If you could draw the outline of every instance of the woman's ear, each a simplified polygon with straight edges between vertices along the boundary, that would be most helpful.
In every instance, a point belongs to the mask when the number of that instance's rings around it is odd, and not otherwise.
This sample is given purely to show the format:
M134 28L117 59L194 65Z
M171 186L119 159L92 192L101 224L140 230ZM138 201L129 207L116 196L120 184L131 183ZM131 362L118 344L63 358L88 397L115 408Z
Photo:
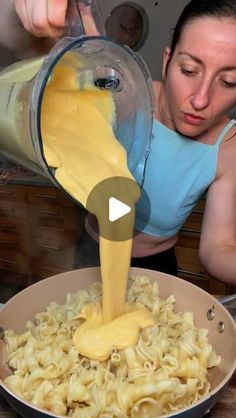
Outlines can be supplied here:
M162 80L165 81L166 79L168 65L170 61L171 56L171 52L169 47L166 47L163 54L163 58L162 71Z

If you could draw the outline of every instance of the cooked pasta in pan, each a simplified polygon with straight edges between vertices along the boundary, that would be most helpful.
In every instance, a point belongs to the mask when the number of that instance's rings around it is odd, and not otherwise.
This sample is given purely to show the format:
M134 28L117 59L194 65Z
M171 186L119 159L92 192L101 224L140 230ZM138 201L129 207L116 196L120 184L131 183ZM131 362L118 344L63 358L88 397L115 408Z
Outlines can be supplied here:
M5 379L6 385L21 397L39 407L59 415L64 415L76 418L126 418L153 418L188 406L209 392L210 387L207 377L207 369L219 365L221 360L209 343L207 329L196 329L192 312L174 312L175 299L172 294L164 301L159 296L159 288L157 283L151 283L147 277L136 276L130 279L127 297L127 301L149 310L153 314L154 324L150 327L140 330L137 344L120 350L113 346L108 359L104 361L93 360L81 355L73 342L73 336L77 328L84 320L80 315L82 309L87 303L101 303L102 291L101 283L93 284L88 290L81 290L74 294L68 294L64 305L52 302L45 311L36 315L33 321L28 321L24 334L16 335L11 329L4 332L9 365L15 373Z

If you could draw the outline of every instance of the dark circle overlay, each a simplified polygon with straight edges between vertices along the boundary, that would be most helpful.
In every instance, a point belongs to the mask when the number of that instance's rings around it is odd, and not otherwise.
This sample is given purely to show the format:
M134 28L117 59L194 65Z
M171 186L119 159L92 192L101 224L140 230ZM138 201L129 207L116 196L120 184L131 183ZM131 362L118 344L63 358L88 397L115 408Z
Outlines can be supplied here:
M98 229L98 222L95 216L88 216L89 226L95 233L108 240L115 241L125 241L130 239L142 232L149 220L151 209L150 201L147 194L144 189L141 189L135 181L126 177L116 176L104 180L96 185L89 195L86 205L86 209L92 214L99 213L100 220ZM109 219L109 198L114 198L123 203L131 208L131 211L118 219L112 222ZM143 228L138 231L132 228L133 217L135 213L139 218L139 223Z

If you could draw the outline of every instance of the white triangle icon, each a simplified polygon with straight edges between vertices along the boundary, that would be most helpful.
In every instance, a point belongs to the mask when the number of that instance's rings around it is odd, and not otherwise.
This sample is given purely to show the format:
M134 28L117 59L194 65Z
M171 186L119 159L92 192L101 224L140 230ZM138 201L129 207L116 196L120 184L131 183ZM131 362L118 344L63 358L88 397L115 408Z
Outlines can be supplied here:
M109 199L109 221L112 222L116 221L130 212L131 212L131 208L127 205L121 201L113 197L112 197L110 198Z

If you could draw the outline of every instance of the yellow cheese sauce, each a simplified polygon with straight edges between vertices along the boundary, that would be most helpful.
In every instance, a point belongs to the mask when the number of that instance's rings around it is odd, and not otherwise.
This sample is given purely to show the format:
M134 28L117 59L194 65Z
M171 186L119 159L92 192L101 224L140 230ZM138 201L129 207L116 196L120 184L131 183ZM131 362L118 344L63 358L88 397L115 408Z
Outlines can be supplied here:
M45 89L42 103L41 124L44 152L48 165L56 169L55 176L58 181L72 196L86 207L88 198L93 188L103 180L117 176L133 179L127 167L127 155L125 150L115 138L112 128L115 116L115 109L111 93L105 90L101 90L95 87L90 72L82 82L78 78L79 63L72 54L68 54L55 68L50 80ZM73 339L80 352L87 357L104 360L109 357L112 347L123 348L137 343L139 329L153 324L152 316L146 309L137 307L131 312L125 313L125 298L132 247L132 239L121 241L109 240L104 238L102 229L104 224L103 219L108 197L100 195L99 201L90 202L90 211L97 216L99 227L99 240L101 271L103 290L102 308L97 306L88 306L81 314L85 321L75 333ZM139 187L134 181L127 192L133 198L133 205L137 201L140 195ZM133 218L129 225L131 238L134 224L134 210ZM117 232L114 221L113 232L115 237Z
M135 344L138 338L140 328L144 328L153 325L153 319L151 313L145 308L139 308L134 306L130 312L127 312L105 325L102 320L102 310L100 304L88 304L81 311L80 317L87 320L82 325L77 328L73 338L75 345L79 347L80 352L89 357L100 361L104 361L108 358L114 347L119 350Z

